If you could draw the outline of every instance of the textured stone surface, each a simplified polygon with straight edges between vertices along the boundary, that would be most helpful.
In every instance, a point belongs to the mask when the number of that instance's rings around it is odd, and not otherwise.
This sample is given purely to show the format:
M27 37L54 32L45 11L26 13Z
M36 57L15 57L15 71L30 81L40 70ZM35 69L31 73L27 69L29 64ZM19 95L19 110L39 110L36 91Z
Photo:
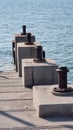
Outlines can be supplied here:
M45 86L46 85L42 86L34 86L33 89L33 100L34 106L37 111L37 115L41 117L50 117L63 116L67 116L65 117L69 116L73 116L73 95L69 96L56 96L52 94L52 91L54 87L59 86L57 85L49 85ZM73 85L70 86L73 87Z
M32 60L34 59L23 59L22 62L22 78L23 84L24 86L29 88L33 86L34 85L44 85L53 84L57 84L58 80L56 69L58 68L57 64L55 63L56 62L48 58L46 58L46 62L40 63L36 63Z
M27 42L27 35L16 34L15 37L15 61L16 67L16 71L18 71L17 64L17 46L18 44L23 42ZM34 42L35 42L35 36L33 35L31 35L31 41Z
M16 43L25 42L27 41L27 35L16 34L15 37L15 41ZM31 35L31 41L34 42L35 42L35 36L33 35Z
M17 62L18 74L21 78L22 75L22 59L27 58L31 58L35 57L35 46L37 46L41 44L37 42L35 42L31 45L26 45L25 43L21 43L17 44Z
M32 89L25 88L23 87L21 78L19 78L17 73L15 72L0 72L0 130L60 130L72 130L73 128L73 117L64 117L46 118L41 118L37 117L36 112L33 106L33 102Z

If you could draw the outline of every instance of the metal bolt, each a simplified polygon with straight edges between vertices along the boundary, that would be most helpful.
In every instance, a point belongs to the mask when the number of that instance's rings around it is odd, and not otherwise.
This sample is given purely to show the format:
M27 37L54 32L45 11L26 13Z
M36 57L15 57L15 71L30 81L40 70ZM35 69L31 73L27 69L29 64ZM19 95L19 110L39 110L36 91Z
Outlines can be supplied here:
M24 25L22 27L23 31L24 32L20 34L25 35L26 35L26 25Z

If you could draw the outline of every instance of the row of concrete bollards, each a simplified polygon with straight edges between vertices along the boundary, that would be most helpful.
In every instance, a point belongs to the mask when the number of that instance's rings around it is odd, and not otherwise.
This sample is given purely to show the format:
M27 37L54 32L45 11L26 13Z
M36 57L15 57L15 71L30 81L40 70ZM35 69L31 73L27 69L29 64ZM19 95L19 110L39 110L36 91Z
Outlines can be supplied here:
M22 59L28 59L29 61L29 58L33 58L33 63L37 63L37 65L40 65L38 64L40 61L40 63L44 63L48 65L48 68L49 68L51 67L51 64L55 69L55 70L53 70L51 69L51 72L49 71L49 69L47 69L47 70L49 73L50 76L50 73L52 72L54 74L55 72L55 78L56 82L54 81L53 83L54 78L53 80L54 75L51 76L50 80L52 81L51 83L49 82L47 84L47 79L45 83L44 83L45 85L50 84L55 84L59 83L58 88L54 88L53 91L58 92L65 92L72 91L72 89L71 88L67 88L67 72L70 71L66 68L68 67L59 67L59 69L57 64L56 66L56 64L53 60L54 64L53 65L52 61L48 61L48 64L47 61L45 58L45 52L40 44L41 43L38 43L34 44L35 40L35 36L30 33L26 33L26 25L23 25L22 28L23 30L21 34L16 34L15 36L15 40L13 40L12 45L13 56L15 67L16 65L16 70L19 74L20 77L22 77ZM28 86L39 85L43 85L43 81L42 82L42 83L37 84L33 83L32 85L28 85ZM24 82L25 82L27 78L24 80L23 84L25 85L26 88L26 84ZM39 74L37 76L37 70L36 72L37 78L38 76L39 78ZM29 77L28 74L30 73L27 73L27 77ZM58 73L58 74L56 73L56 68ZM39 80L43 80L42 78L42 77L40 77L41 79ZM32 50L29 48L33 48ZM49 80L49 76L48 77L48 81ZM42 64L41 65L40 67L42 67ZM27 55L25 54L26 52L27 54ZM26 62L27 61L23 62L26 63ZM45 74L43 73L42 73L43 75ZM46 71L45 73L47 73ZM29 62L28 63L29 65ZM45 69L45 66L44 67ZM32 78L32 75L31 76ZM45 80L45 77L44 78ZM33 80L34 82L34 79ZM29 80L28 81L29 83Z
M26 33L26 27L25 25L23 26L23 30L22 34L17 34L15 35L15 39L12 43L13 49L13 55L14 63L16 67L16 71L18 72L19 77L22 77L23 85L26 87L31 87L35 85L41 85L45 84L43 85L53 84L57 84L58 81L57 76L57 72L55 71L58 67L59 66L55 63L56 62L48 58L45 58L45 50L44 52L43 48L40 43L35 41L35 36L30 33ZM27 69L28 67L29 71Z
M22 28L23 30L21 34L16 34L14 39L12 43L13 58L16 70L17 73L18 71L18 76L21 77L22 77L22 82L24 87L31 88L33 87L33 97L35 109L37 107L38 114L39 116L43 116L44 115L43 113L47 113L47 114L52 115L52 112L51 114L48 112L50 111L46 109L44 110L42 107L44 105L42 105L44 101L41 102L39 98L44 99L45 97L39 97L38 92L39 91L42 89L43 89L43 85L46 87L47 84L49 89L53 84L54 86L51 91L51 94L54 95L61 96L65 96L73 94L73 88L67 86L67 72L70 71L66 68L68 67L58 67L58 66L55 61L49 58L46 58L45 54L45 50L44 52L43 48L39 42L36 42L35 37L33 34L29 33L26 32L26 27L24 24ZM46 91L46 95L44 96L48 95L47 89L45 89L44 90L44 94ZM45 108L49 103L47 105L47 101L45 101ZM37 101L39 100L39 103L36 104L36 101ZM50 99L51 98L50 96L52 95L49 95ZM40 86L42 86L41 88L40 90ZM51 107L50 112L52 109ZM55 110L58 111L56 108ZM54 111L54 110L52 111L53 113ZM42 113L41 115L41 111L42 111ZM54 99L53 96L52 98ZM41 106L40 108L39 105ZM37 100L35 99L39 99ZM41 93L40 95L41 96ZM43 93L42 95L43 96ZM60 114L60 111L59 112Z

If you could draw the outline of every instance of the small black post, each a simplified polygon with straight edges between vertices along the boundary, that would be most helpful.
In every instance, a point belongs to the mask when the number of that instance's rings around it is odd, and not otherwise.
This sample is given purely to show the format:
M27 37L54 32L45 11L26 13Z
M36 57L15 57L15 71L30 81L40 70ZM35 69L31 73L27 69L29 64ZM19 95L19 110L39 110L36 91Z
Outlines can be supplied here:
M34 58L34 62L37 62L42 61L43 52L42 51L42 46L40 45L38 46L36 46L35 49L35 57L37 58Z
M57 69L58 75L59 88L67 88L67 72L70 71L66 68L68 67L60 67Z
M34 44L33 43L31 40L31 33L27 33L27 42L25 42L25 44L30 45Z
M30 45L31 43L31 33L27 33L27 41Z
M68 67L60 67L57 69L58 75L58 87L55 87L53 90L53 94L56 94L54 95L59 94L59 95L61 94L64 95L62 94L66 95L64 94L70 94L70 92L73 92L73 89L71 87L67 87L67 72L68 72L70 71L66 68Z
M26 25L24 25L22 26L23 32L22 31L21 35L26 35Z

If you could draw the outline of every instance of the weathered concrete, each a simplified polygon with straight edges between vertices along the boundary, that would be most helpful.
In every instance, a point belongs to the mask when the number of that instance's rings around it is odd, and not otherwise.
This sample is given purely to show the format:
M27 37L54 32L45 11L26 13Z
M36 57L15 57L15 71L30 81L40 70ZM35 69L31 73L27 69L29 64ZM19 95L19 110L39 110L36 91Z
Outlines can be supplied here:
M21 78L18 77L18 73L14 72L0 72L0 130L72 130L73 128L73 118L71 117L65 117L47 118L40 118L36 116L36 112L33 106L32 93L32 89L25 88L23 87Z
M37 46L41 44L37 42L35 42L31 45L28 45L24 43L21 43L17 44L17 62L18 74L21 78L22 76L22 59L27 58L31 58L35 57L35 46Z
M37 112L37 115L40 117L52 117L63 116L67 116L65 117L69 116L73 116L73 95L69 96L56 96L52 94L52 92L53 88L57 86L58 85L50 85L46 86L34 86L33 89L33 103L35 108ZM72 86L73 88L73 85L71 85Z
M16 34L15 37L15 43L26 42L27 42L27 33L26 35ZM35 36L33 35L31 35L31 41L34 42L35 42Z
M33 86L34 85L44 85L53 84L57 84L58 80L56 69L58 68L57 64L55 63L56 62L48 58L46 58L46 62L38 63L34 62L33 59L22 59L22 81L24 86L29 88Z
M15 37L15 61L16 67L16 71L18 71L17 64L17 46L18 44L23 42L27 42L27 33L26 35L16 34ZM35 36L33 35L31 35L31 42L35 42Z

